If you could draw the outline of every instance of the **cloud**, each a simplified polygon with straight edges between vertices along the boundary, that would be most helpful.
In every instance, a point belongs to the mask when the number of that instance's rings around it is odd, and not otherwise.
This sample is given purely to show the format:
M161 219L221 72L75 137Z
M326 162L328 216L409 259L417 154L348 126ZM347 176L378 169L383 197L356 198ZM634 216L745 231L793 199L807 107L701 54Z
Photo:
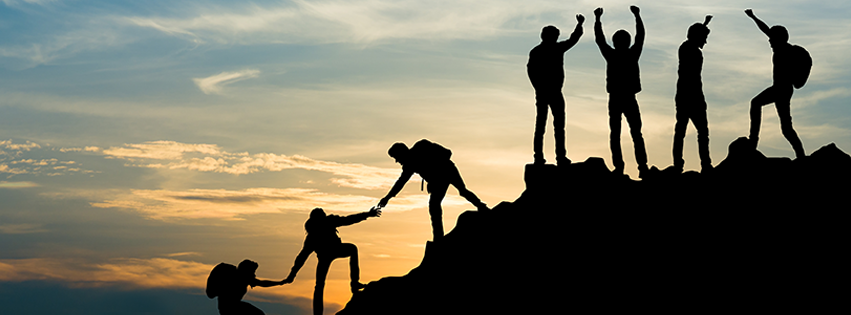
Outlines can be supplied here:
M21 6L25 4L33 4L37 5L44 6L48 4L61 1L62 0L2 0L2 2L6 5L10 7L17 7Z
M20 182L14 182L0 181L0 189L12 189L27 188L38 187L39 185L35 183L26 181ZM4 166L8 169L8 166L4 165L0 165L0 172L4 172ZM9 173L16 174L10 171Z
M193 78L193 80L202 92L206 94L221 94L223 86L240 81L252 78L255 78L259 75L260 71L255 69L249 69L235 72L224 72L205 78Z
M474 39L489 38L512 31L511 25L505 26L509 20L520 18L520 22L526 22L525 17L542 13L558 8L555 4L542 1L528 1L521 7L510 2L481 4L474 1L438 1L434 2L365 0L357 1L309 1L297 0L286 4L265 7L254 4L218 9L204 8L184 17L126 17L125 21L129 24L158 30L169 35L195 42L254 44L252 43L369 43L387 39Z
M97 152L101 150L99 147L95 146L85 146L87 147L79 148L60 148L59 151L64 153L69 152Z
M139 144L126 144L122 147L113 147L106 149L101 152L109 157L129 160L133 162L129 166L165 169L184 169L205 172L211 172L241 175L264 171L280 171L292 169L312 170L330 173L341 177L330 180L339 186L366 189L384 189L389 188L400 173L400 170L374 167L360 164L354 164L315 160L310 158L298 155L289 156L270 153L249 154L248 152L236 153L230 153L213 144L189 144L170 141L152 141ZM164 161L148 161L150 160L166 160Z
M1 146L9 150L18 151L18 154L23 151L29 151L36 148L42 148L39 144L28 141L24 144L15 144L11 139L9 140L0 141L0 146Z
M82 261L78 259L29 258L25 259L0 259L0 281L8 282L37 281L63 282L72 287L90 288L95 287L115 287L123 289L192 289L202 295L206 287L206 280L215 265L164 258L152 258L148 259L132 258L113 258L104 263L94 263ZM273 287L260 290L252 290L246 299L294 305L308 312L311 308L311 300L293 295L292 288L282 287ZM340 308L339 304L330 304L330 308Z
M377 204L379 198L357 195L345 195L326 193L312 189L290 188L286 189L268 188L251 188L242 190L208 189L193 189L181 191L163 190L133 190L129 193L116 196L111 199L91 203L92 207L126 209L138 212L148 218L169 221L184 219L199 219L210 218L232 220L239 220L246 215L269 213L279 213L285 211L309 211L317 206L333 212L362 212ZM405 211L423 207L427 202L427 194L399 196L393 199L391 211ZM461 198L450 194L444 201L443 205L461 205L467 202Z
M25 143L15 143L11 140L4 140L0 142L0 147L7 151L0 150L0 173L5 173L10 174L7 178L17 175L28 174L50 176L66 175L74 173L90 174L98 172L77 167L69 167L69 165L77 165L76 161L63 161L56 158L28 158L28 155L42 155L45 150L40 144L28 141ZM35 183L25 182L12 183L2 182L0 188L16 188L33 187L37 186Z
M181 252L177 253L173 253L165 255L168 257L173 257L192 256L201 256L201 254L197 252Z
M25 234L46 232L47 230L43 229L42 225L32 224L7 224L5 225L0 225L0 234ZM0 187L2 187L2 182L0 182Z
M0 281L48 280L69 282L77 286L90 287L97 287L111 285L117 285L135 288L204 288L206 284L206 278L213 266L195 262L161 258L143 259L129 258L113 259L109 263L95 264L89 264L71 260L62 260L43 258L32 258L28 259L0 260Z

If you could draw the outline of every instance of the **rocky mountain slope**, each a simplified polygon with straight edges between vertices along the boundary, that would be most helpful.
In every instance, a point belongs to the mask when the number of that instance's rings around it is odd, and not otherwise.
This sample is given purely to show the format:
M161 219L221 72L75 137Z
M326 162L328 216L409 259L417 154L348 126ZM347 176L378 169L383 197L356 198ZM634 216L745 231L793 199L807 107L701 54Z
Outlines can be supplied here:
M743 137L730 144L727 158L708 174L653 169L646 179L639 181L612 175L600 157L563 167L551 165L527 165L525 176L527 189L515 202L503 202L488 212L468 211L459 216L456 227L439 243L428 243L422 263L406 275L375 280L353 298L339 314L485 314L604 313L643 310L671 313L703 311L786 311L814 313L845 308L843 287L848 283L848 221L851 157L830 143L803 159L770 158L748 147Z

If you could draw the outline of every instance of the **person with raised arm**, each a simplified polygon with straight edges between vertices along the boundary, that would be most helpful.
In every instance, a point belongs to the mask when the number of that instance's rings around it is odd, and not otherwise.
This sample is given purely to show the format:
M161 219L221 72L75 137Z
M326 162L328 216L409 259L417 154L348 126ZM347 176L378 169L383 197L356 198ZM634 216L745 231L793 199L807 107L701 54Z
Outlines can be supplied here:
M311 211L309 218L305 223L306 236L303 247L297 256L290 273L283 283L292 283L301 268L311 253L315 252L318 259L316 271L316 282L313 301L314 314L319 315L323 314L324 298L324 287L328 271L333 260L340 258L349 257L351 290L354 294L366 286L359 282L359 273L358 250L354 244L348 243L342 243L337 231L338 227L351 225L365 220L370 217L377 217L381 215L381 211L373 207L370 211L346 216L327 215L322 208L316 208Z
M704 23L695 23L688 28L686 41L681 44L678 51L679 62L677 88L675 97L676 117L673 145L673 160L675 169L682 172L684 166L683 151L683 144L687 126L690 119L697 131L699 157L701 161L701 172L708 172L713 169L709 149L709 135L707 113L707 105L703 91L701 75L703 60L703 55L701 51L706 43L709 32L708 24L713 16L707 14Z
M629 7L635 18L636 24L635 43L630 47L631 39L630 33L623 29L616 31L612 37L613 49L606 41L602 28L601 17L603 13L603 8L597 8L594 12L596 18L595 25L595 41L607 63L606 72L606 89L609 94L608 109L610 132L610 147L612 154L612 162L615 168L614 174L623 174L624 164L620 143L621 125L621 115L625 116L628 124L634 145L634 150L639 172L639 177L643 178L647 171L647 157L644 140L641 131L642 124L636 94L641 91L640 75L638 62L643 49L645 37L645 29L640 14L640 10L637 6Z
M527 73L535 91L536 107L536 119L533 142L534 158L534 164L545 164L543 149L543 141L548 113L548 109L552 109L555 140L556 162L560 165L568 165L572 162L566 157L565 138L565 103L562 91L565 77L564 72L564 53L575 45L583 34L583 29L582 25L585 19L583 15L576 14L577 24L573 32L567 40L559 42L558 38L561 32L555 26L549 25L543 28L540 36L542 41L530 51L527 66Z
M809 75L812 64L812 60L808 52L802 47L788 43L789 34L786 28L780 25L776 25L769 28L766 23L756 17L751 9L746 9L745 14L753 20L761 31L768 37L773 53L772 61L773 65L773 84L761 92L751 100L750 109L750 128L749 139L754 150L758 144L761 121L762 107L774 102L780 122L782 133L792 146L797 158L801 158L806 156L802 142L793 128L790 105L794 89L803 87Z

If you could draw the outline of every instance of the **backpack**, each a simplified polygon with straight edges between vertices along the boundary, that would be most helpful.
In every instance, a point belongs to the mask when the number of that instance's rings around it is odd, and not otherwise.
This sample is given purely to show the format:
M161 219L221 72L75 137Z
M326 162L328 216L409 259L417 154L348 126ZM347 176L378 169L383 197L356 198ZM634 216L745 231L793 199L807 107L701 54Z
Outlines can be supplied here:
M212 299L220 295L225 291L232 287L237 277L237 266L222 262L215 266L212 270L207 280L206 293L209 298Z
M436 161L448 161L453 153L448 149L436 143L430 141L426 139L423 139L414 144L411 150L417 157L425 161L433 162Z
M792 85L797 89L801 88L806 84L812 67L812 58L806 49L797 45L792 45L791 54L794 62L792 64Z

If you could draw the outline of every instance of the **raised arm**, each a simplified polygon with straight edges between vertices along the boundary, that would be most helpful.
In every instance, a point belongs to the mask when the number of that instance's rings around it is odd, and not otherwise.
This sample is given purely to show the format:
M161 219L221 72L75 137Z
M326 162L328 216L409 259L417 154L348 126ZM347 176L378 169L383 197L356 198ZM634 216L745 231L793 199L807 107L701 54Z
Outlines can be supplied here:
M745 9L745 14L749 17L754 20L758 27L766 36L770 36L769 31L769 26L761 20L755 16L755 15L752 10L753 9Z
M282 284L289 283L293 282L297 274L306 261L309 256L313 251L311 248L309 248L307 243L305 243L302 249L299 253L296 258L293 266L291 269L290 273L287 278L282 281Z
M640 16L640 9L636 6L631 6L630 9L634 15L636 20L636 31L635 42L632 49L640 53L643 48L644 43L645 39L645 28L642 20Z
M396 196L410 179L414 172L406 170L403 167L403 172L397 180L387 195L380 200L377 206L379 208L383 208L388 203L390 199Z
M568 39L564 41L559 43L564 51L568 50L574 46L582 36L584 32L583 28L583 24L585 19L583 15L577 13L576 18L578 22L572 34Z
M603 13L603 8L598 8L594 10L595 18L595 23L594 27L595 37L595 41L601 51L605 54L607 51L613 49L606 43L606 39L602 29L601 16Z

